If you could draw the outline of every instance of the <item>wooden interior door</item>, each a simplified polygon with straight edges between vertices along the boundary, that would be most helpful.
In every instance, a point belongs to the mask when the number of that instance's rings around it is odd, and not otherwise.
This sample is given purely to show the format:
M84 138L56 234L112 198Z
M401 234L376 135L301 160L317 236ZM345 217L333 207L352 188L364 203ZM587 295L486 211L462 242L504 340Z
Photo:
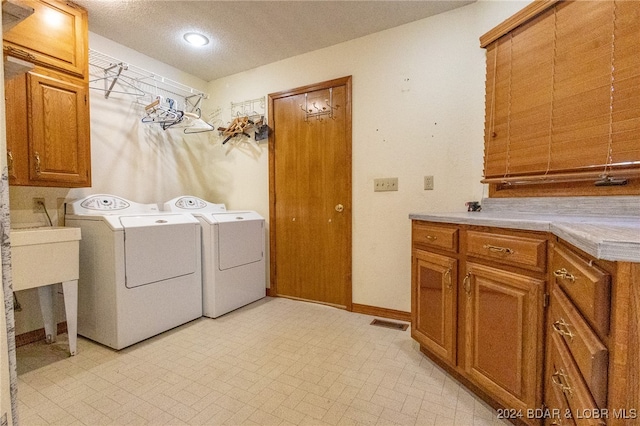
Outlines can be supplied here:
M269 123L272 130L269 141L270 151L270 215L271 281L270 294L318 302L351 309L351 191L351 76L269 95Z

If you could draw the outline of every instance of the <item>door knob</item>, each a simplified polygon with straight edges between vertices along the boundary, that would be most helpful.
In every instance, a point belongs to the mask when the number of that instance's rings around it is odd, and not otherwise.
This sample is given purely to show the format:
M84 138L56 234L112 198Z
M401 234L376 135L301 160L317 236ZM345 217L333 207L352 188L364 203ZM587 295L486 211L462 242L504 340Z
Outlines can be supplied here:
M342 204L337 204L335 207L335 209L336 211L341 213L342 211L343 213L344 207Z

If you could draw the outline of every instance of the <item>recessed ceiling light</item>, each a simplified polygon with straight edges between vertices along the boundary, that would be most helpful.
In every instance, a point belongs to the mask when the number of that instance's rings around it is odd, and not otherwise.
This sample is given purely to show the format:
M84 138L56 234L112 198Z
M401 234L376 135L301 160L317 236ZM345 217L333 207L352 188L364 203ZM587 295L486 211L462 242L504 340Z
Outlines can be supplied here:
M190 32L184 35L184 39L189 43L195 46L203 46L209 43L209 39L203 35L202 34Z

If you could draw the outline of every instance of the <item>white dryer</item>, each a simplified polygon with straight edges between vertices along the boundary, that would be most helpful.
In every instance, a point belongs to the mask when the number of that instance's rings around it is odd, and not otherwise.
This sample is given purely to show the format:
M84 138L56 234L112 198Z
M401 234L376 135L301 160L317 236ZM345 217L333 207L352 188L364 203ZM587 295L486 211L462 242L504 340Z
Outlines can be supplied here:
M212 318L216 318L238 308L265 297L266 293L265 239L264 218L255 211L227 211L224 204L214 204L193 196L182 196L166 202L164 206L165 211L190 213L198 219L202 227L203 315Z
M111 195L94 195L66 204L66 225L81 228L83 238L80 243L80 264L78 288L78 334L118 350L158 334L202 316L201 246L199 222L190 215L160 212L156 204L140 204Z

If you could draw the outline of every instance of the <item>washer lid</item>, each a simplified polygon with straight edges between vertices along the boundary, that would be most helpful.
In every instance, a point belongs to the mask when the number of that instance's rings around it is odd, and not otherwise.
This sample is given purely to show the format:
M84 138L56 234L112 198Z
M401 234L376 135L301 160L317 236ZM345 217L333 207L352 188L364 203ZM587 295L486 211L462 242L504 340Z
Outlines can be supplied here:
M170 216L120 217L124 227L125 271L125 284L128 289L165 280L195 273L197 268L198 250L200 242L200 229L199 224L187 222L186 219L195 219L185 215Z
M167 214L152 214L140 215L122 216L118 218L124 228L148 227L177 224L186 224L199 223L193 216L184 214L173 214L169 213Z

